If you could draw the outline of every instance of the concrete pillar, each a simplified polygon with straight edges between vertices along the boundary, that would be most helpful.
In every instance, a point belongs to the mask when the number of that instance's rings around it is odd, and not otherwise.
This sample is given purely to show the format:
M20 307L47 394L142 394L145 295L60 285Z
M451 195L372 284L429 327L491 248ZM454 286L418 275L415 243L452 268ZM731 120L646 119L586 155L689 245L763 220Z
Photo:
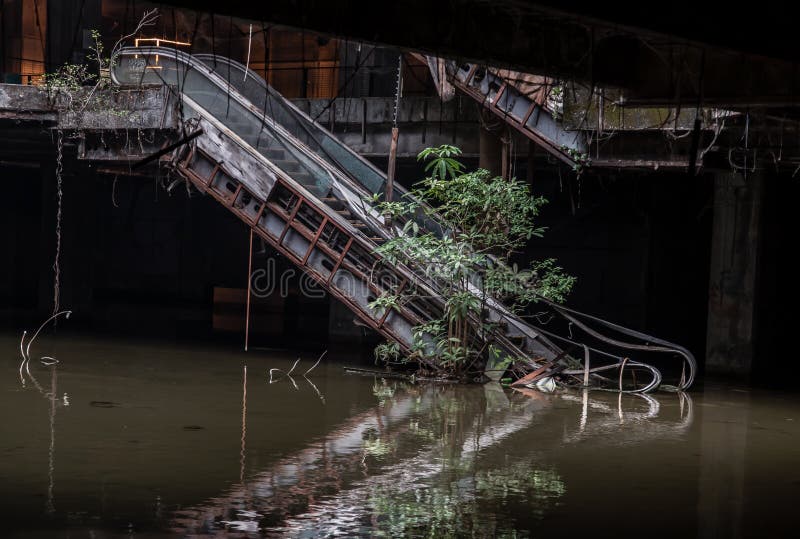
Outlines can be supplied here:
M706 371L710 373L749 377L753 360L755 331L755 308L761 225L761 211L764 192L764 176L759 174L752 174L745 178L742 174L725 173L714 176L714 216L712 232L706 360Z
M503 171L503 143L501 139L502 130L488 130L485 126L491 126L498 123L498 120L489 113L482 111L483 119L479 128L479 167L487 170L497 176L501 175Z
M526 180L529 186L533 186L534 181L535 177L535 166L536 144L532 141L528 141L528 154L527 161Z

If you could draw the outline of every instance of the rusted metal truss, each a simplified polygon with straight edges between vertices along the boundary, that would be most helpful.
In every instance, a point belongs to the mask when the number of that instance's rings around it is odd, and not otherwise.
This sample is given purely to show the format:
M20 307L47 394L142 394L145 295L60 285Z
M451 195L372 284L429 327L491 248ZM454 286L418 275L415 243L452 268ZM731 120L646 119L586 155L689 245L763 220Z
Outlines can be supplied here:
M442 63L448 83L477 102L486 110L564 163L574 167L587 165L591 156L591 167L612 168L687 168L690 163L689 157L670 148L665 154L659 138L646 140L645 130L634 128L626 130L636 134L638 142L655 154L644 158L626 151L625 146L606 145L601 157L597 141L603 125L601 120L598 130L572 125L564 121L560 111L554 109L547 97L552 90L553 81L544 78L521 74L511 77L514 73L470 63L436 59L436 65ZM433 64L432 59L417 55L421 59ZM636 117L635 110L628 110L629 114ZM678 109L669 113L680 114ZM601 119L603 107L599 107ZM627 131L621 128L618 133Z
M582 131L566 131L551 112L535 98L542 92L530 95L519 90L511 83L487 68L475 64L447 61L446 68L448 79L454 86L480 103L489 111L559 159L572 166L576 163L575 155L588 154L589 146Z
M410 304L400 305L397 310L386 309L374 310L368 307L369 303L383 293L402 294L410 282L400 274L380 280L370 277L378 261L371 248L358 234L330 213L335 211L290 179L278 174L268 191L251 188L252 179L242 178L236 170L226 165L208 151L196 146L181 152L175 168L200 191L208 194L233 213L278 252L299 267L332 295L344 303L368 326L401 345L407 351L411 345L411 327L423 322Z

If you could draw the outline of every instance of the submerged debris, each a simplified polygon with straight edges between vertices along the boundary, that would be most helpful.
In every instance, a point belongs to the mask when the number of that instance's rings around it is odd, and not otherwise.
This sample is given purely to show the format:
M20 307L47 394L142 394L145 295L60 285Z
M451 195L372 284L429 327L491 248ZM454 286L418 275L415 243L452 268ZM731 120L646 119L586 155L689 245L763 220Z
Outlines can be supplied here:
M120 407L122 404L110 401L90 401L89 405L92 407L105 408L113 408Z
M549 310L536 316L540 322L545 314L550 315L541 326L548 326L547 330L537 326L540 338L545 337L564 346L564 351L550 361L541 356L538 360L519 359L508 368L517 379L511 386L542 389L551 386L545 380L564 387L587 388L628 393L646 393L660 389L687 390L693 383L697 367L695 357L684 347L545 300L540 300ZM680 377L675 385L661 386L663 375L652 363L630 359L655 354L681 359Z
M299 357L298 358L289 370L284 375L277 378L273 376L275 372L283 373L282 369L272 368L268 370L269 378L269 385L276 383L286 378L290 381L295 390L300 390L292 374L295 369L301 360ZM308 383L324 405L325 403L325 399L323 394L319 390L317 386L306 376L317 367L327 353L326 349L313 365L302 374L303 379Z
M38 388L38 384L35 379L30 370L30 352L31 346L40 333L50 322L54 322L59 316L63 316L68 319L72 312L67 310L57 312L44 321L29 340L25 342L27 334L27 330L23 331L20 343L20 352L22 359L19 368L19 375L22 386L25 387L26 383L26 379L23 370ZM43 365L50 366L59 362L56 358L48 356L42 356L40 360Z

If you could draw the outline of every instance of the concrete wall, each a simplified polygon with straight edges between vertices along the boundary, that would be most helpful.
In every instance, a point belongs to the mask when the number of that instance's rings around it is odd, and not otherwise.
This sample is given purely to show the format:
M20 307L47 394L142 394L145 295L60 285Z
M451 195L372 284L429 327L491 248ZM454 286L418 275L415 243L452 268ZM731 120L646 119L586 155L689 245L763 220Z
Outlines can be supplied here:
M470 99L462 96L443 104L438 98L410 97L402 99L398 113L398 124L400 135L398 141L398 156L415 158L418 152L425 147L446 144L457 145L467 156L477 156L479 151L477 105ZM294 99L294 103L303 111L333 132L349 146L363 155L371 157L388 156L390 142L394 103L393 98L369 97L338 99L333 103L329 100Z

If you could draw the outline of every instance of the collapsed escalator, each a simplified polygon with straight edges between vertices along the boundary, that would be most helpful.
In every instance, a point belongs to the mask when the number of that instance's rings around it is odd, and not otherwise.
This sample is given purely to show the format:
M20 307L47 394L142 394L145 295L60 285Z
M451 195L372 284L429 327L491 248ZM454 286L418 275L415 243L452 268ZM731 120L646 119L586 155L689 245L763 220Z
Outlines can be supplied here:
M386 176L293 105L256 74L233 61L217 56L193 56L167 48L124 48L111 74L117 84L127 85L167 84L177 94L185 132L202 132L189 144L177 150L172 158L173 168L202 192L208 193L353 311L367 325L408 351L413 347L413 328L441 315L444 305L437 291L440 285L427 279L419 268L381 266L373 249L398 231L386 229L380 215L367 201L371 195L385 190ZM486 376L496 380L504 374L496 365L524 364L527 371L534 371L527 381L556 376L570 385L616 386L615 380L604 376L605 371L620 371L618 390L638 392L656 389L662 380L660 372L647 363L631 360L628 355L652 353L679 355L685 367L677 388L688 389L694 378L695 360L684 348L542 301L542 305L567 328L552 332L524 320L490 297L487 318L497 326L486 338L503 353L486 370ZM423 290L430 299L413 299L394 309L371 309L369 304L382 294L400 294ZM624 368L649 372L650 380L623 388L621 375ZM420 215L421 224L436 234L447 233L432 217ZM410 196L401 186L395 186L395 200ZM614 331L634 342L608 336L602 332Z

